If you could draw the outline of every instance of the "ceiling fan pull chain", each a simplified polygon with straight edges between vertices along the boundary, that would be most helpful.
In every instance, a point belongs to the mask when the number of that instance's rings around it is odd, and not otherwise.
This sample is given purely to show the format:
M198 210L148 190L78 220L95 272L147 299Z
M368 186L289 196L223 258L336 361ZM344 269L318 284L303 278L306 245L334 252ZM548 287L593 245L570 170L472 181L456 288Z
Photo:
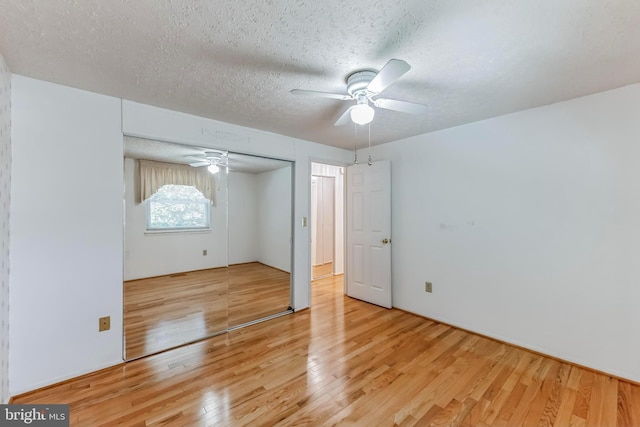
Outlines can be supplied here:
M354 131L355 135L354 140L354 165L357 165L358 163L357 150L357 124L354 123Z
M368 142L369 148L368 161L368 165L371 166L373 162L372 163L371 148L371 125L369 122L368 127Z

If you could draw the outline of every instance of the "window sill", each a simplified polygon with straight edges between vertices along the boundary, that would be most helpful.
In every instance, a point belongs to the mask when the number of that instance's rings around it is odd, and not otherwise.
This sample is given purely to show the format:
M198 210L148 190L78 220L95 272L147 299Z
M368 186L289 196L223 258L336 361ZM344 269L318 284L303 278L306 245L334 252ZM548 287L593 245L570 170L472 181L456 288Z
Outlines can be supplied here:
M206 229L177 229L155 230L147 230L144 232L145 236L171 235L190 234L208 234L212 233L212 228Z

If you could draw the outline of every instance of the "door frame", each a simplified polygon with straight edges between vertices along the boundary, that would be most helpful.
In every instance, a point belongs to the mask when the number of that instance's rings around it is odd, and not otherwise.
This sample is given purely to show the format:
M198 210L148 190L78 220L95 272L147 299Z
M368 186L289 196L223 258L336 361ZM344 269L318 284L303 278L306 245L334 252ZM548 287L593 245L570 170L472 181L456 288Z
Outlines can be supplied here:
M342 199L342 212L340 212L334 207L334 223L338 216L342 217L343 224L342 235L342 256L343 270L346 270L346 227L343 225L346 224L346 167L350 164L317 158L310 158L308 163L309 169L307 187L309 191L308 209L309 215L309 221L311 217L311 191L313 171L313 164L327 165L342 168L343 180L342 186L343 190ZM311 283L313 280L313 260L311 254L312 244L310 221L308 225L309 247L308 259L309 265L309 288L310 308L312 305ZM335 261L336 257L335 252L335 242L334 245L334 273L335 271ZM346 283L343 283L343 293L346 293ZM342 273L344 277L346 271Z

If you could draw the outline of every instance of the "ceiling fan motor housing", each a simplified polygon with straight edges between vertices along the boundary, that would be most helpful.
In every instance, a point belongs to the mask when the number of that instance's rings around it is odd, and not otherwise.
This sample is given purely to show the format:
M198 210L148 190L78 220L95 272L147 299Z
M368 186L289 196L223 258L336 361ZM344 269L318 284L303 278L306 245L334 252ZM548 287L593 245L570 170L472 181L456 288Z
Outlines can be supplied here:
M224 156L224 152L218 151L206 151L204 154L206 158L211 159L219 159Z
M347 78L347 91L352 97L357 98L357 94L360 92L365 93L366 89L369 84L377 74L376 72L372 71L359 71L349 75Z
M398 59L390 59L379 71L371 70L362 70L351 73L346 78L347 90L348 94L296 89L291 90L291 93L297 95L316 96L344 101L356 101L356 105L352 105L335 121L334 126L341 126L347 123L350 117L352 122L363 125L372 121L374 114L374 110L370 104L379 108L417 115L426 113L428 108L424 105L405 101L392 99L378 98L379 94L410 70L411 66L405 61Z

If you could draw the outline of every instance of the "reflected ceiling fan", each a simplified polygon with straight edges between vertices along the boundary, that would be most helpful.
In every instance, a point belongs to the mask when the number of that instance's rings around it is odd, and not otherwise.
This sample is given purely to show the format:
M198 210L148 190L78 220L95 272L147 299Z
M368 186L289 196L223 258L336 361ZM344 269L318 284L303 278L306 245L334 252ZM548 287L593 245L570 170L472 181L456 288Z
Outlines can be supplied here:
M350 118L356 124L366 124L372 121L375 113L370 104L376 107L410 114L419 115L427 112L427 107L422 104L384 98L378 98L379 94L410 70L411 66L405 61L397 59L390 59L379 72L366 70L351 73L347 78L347 94L332 93L299 89L294 89L290 91L293 95L316 96L347 101L355 100L356 104L348 108L335 122L335 126L340 126L346 124Z
M189 162L189 166L196 167L202 167L207 166L210 173L214 174L218 172L220 168L228 168L228 158L226 153L221 151L207 151L197 156L189 156L186 158Z

